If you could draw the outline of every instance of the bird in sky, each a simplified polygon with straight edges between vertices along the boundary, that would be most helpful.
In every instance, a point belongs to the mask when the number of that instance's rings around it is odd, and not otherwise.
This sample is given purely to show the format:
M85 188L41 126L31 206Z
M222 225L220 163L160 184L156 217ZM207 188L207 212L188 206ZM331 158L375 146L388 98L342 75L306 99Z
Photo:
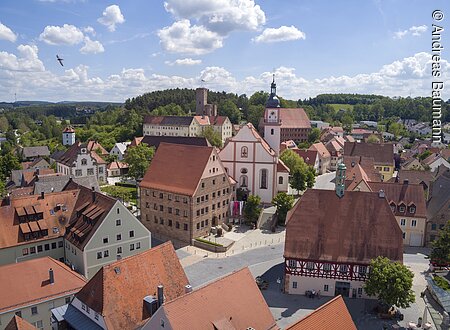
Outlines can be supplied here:
M64 67L62 60L63 62L63 58L61 58L57 55L56 54L57 62L58 60L62 67L63 65Z

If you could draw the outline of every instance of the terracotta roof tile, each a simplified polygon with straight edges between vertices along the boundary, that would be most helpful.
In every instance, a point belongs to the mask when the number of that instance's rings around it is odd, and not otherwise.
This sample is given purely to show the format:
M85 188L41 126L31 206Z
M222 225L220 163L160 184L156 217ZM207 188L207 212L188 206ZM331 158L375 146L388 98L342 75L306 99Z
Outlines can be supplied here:
M192 196L195 192L211 155L214 151L213 147L196 146L188 145L181 145L165 143L161 143L152 160L140 185L142 187L164 190Z
M311 128L310 121L304 109L302 108L279 108L281 121L281 128Z
M411 203L415 204L416 210L414 214L410 214L409 211L405 207L405 212L400 213L396 207L395 215L402 216L400 215L407 216L426 217L427 215L425 198L423 188L420 184L407 183L401 183L373 182L369 182L369 185L373 191L383 190L388 201L393 201L397 206L402 201L408 205Z
M285 172L283 173L289 173L290 171L289 169L284 163L281 159L279 159L277 165L277 172L281 173Z
M244 268L196 290L164 304L162 308L169 321L171 329L247 329L250 327L254 329L279 329L260 291L257 286L253 277L248 268ZM251 305L251 311L248 309Z
M318 153L320 158L329 158L331 157L330 153L322 142L317 142L319 143L315 143L307 150L316 150Z
M343 155L343 161L346 166L348 173L352 173L352 168L358 164L360 165L362 169L368 177L369 181L376 182L381 182L381 175L375 168L374 161L372 157L357 156L353 156ZM348 174L346 178L349 178Z
M363 143L358 143L346 142L344 148L344 154L347 156L359 156L370 157L374 159L374 164L384 164L394 166L394 153L393 144Z
M108 329L134 329L141 325L149 316L145 308L143 298L149 295L157 295L157 285L163 285L165 300L170 301L184 294L186 286L189 282L176 254L171 242L167 242L142 253L117 261L103 267L96 273L76 296L80 300L105 318Z
M300 156L304 160L306 164L311 166L315 166L316 160L317 156L318 158L318 154L317 150L309 150L291 149Z
M284 256L296 258L340 262L358 262L369 263L371 259L381 255L394 260L403 261L403 251L402 232L385 198L380 198L377 192L346 191L343 197L339 198L333 190L308 189L288 214L287 220Z
M341 296L337 296L318 308L310 314L288 327L286 330L328 330L332 329L347 330L355 330L357 329L354 323L342 297Z
M16 315L14 315L10 322L7 325L5 329L6 330L37 330L37 328L32 325L28 322L20 317Z
M85 278L73 271L66 265L49 257L45 257L8 265L0 266L0 289L2 293L0 296L0 313L16 309L26 305L36 304L43 300L47 300L53 298L61 297L78 292L86 283ZM54 283L50 285L49 278L49 269L52 268L54 273Z
M40 195L23 196L10 199L10 205L3 205L0 209L0 248L4 248L29 243L29 241L25 241L23 236L20 232L18 215L16 210L29 206L39 206L43 212L43 219L49 228L47 236L34 240L34 242L55 238L64 235L68 223L68 219L71 215L78 197L79 190L46 194L43 200ZM66 212L60 208L56 210L57 204L66 206ZM53 228L58 228L54 232Z

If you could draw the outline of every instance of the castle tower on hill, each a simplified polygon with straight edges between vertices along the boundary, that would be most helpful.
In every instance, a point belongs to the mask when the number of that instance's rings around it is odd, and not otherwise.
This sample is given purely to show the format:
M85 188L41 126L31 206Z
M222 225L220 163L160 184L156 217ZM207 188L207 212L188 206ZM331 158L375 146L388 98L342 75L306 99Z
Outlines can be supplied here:
M206 88L197 88L196 91L196 115L203 116L217 116L217 105L212 104L208 104L207 101L208 89Z
M68 146L70 146L74 144L75 142L75 130L70 126L69 126L65 128L62 134L62 137L63 145Z

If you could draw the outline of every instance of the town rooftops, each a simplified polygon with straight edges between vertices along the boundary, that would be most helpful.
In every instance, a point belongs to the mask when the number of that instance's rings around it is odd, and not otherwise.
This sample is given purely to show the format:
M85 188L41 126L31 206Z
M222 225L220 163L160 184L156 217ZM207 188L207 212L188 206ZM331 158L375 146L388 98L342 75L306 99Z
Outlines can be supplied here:
M198 146L161 143L153 158L151 163L143 179L140 184L141 187L167 191L180 194L192 196L194 195L210 157L214 151L213 147Z
M195 117L190 116L159 116L145 115L143 123L146 124L150 125L171 126L190 126Z
M263 329L267 330L274 329L279 329L260 291L257 286L253 277L248 268L244 268L182 296L166 303L162 307L163 313L167 317L170 328L175 330L182 329Z
M12 319L10 321L6 326L5 330L37 330L37 328L32 325L28 322L20 317L16 315L14 315Z
M402 182L404 183L369 182L369 186L373 192L383 190L387 200L395 209L394 215L399 216L422 217L426 218L427 215L425 198L423 188L423 186L419 184L411 184L407 181ZM405 207L405 212L400 212L398 207L403 203ZM415 211L411 214L410 210L411 205L415 207Z
M429 171L411 170L406 170L400 169L402 170L399 170L396 177L391 178L388 182L394 182L398 179L401 183L405 180L409 180L409 183L416 184L425 184L428 188L430 185L431 181L435 180L434 179L433 173Z
M150 295L157 296L157 286L163 285L165 301L169 302L185 293L185 286L190 284L176 254L171 242L167 242L139 254L125 258L102 267L76 295L78 299L95 311L103 316L108 329L136 329L150 317L144 305L144 297Z
M312 144L308 150L315 150L318 152L319 156L319 158L330 158L331 156L331 154L330 153L322 142L320 142Z
M311 128L311 125L308 116L303 108L279 108L281 121L281 128Z
M151 136L145 135L139 143L144 143L150 146L154 146L157 150L161 142L162 143L169 143L183 145L211 146L210 145L205 137L195 137L173 136Z
M385 197L377 192L346 191L343 197L339 198L334 190L308 189L289 212L287 218L286 235L284 257L335 262L343 262L368 263L378 256L384 256L395 261L403 261L403 250L402 233Z
M94 141L90 141L87 143L81 143L80 141L76 141L63 155L59 157L58 162L70 167L72 167L74 162L76 161L79 154L81 154L83 149L86 149L86 153L91 155L95 162L99 164L103 164L107 163L101 158L101 155L108 155L107 151L98 143ZM99 151L100 155L97 153Z
M335 297L312 312L294 324L290 325L286 330L307 330L311 329L318 330L328 330L332 329L353 330L357 329L341 295Z
M65 189L64 188L71 180L80 185L88 188L92 190L93 187L95 191L100 191L99 185L97 180L95 176L75 177L72 178L68 175L64 175L61 173L55 173L57 174L39 175L34 183L34 189L33 194L40 194L43 192L47 193L54 192L59 192Z
M353 167L359 164L365 173L368 177L369 181L376 182L381 182L381 176L379 172L375 169L374 160L372 157L358 156L353 156L343 155L343 161L347 168L347 172L351 172ZM349 178L348 174L346 178Z
M33 158L43 156L49 156L50 154L50 152L48 146L36 146L34 147L23 147L22 152L24 157L27 158Z
M318 157L318 153L317 150L307 150L295 149L291 149L300 156L304 161L307 165L315 167L316 158Z
M82 276L72 270L64 264L49 257L34 259L17 263L0 266L0 297L0 314L18 309L24 306L28 306L52 299L54 299L76 293L85 285L86 281ZM49 270L53 269L54 279L54 283L50 284Z
M0 208L0 249L23 244L29 244L31 239L34 242L58 237L64 235L70 217L79 193L79 190L44 194L44 198L40 195L35 195L23 196L15 198L6 198ZM26 240L27 236L30 239Z
M430 198L427 204L427 208L428 218L430 219L436 215L445 205L448 201L450 194L450 178L443 174L436 178L436 180L431 184L430 193Z
M364 143L350 142L346 142L344 148L344 156L359 156L370 157L374 159L374 164L380 164L394 166L394 153L393 144Z

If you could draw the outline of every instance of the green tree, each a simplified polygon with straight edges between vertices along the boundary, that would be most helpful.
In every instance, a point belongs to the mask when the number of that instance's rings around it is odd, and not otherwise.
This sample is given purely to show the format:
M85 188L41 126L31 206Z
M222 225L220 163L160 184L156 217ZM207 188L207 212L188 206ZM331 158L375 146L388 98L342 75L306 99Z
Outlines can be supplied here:
M133 178L137 181L143 177L150 163L150 162L154 155L154 148L150 147L143 143L142 143L137 146L128 149L124 160L129 166L129 170L128 175Z
M370 135L367 139L367 143L379 143L380 141L378 137L375 135L374 134Z
M399 262L394 262L385 257L380 256L375 259L371 260L370 267L370 271L367 279L364 285L364 289L367 294L371 296L376 296L382 302L390 306L394 305L400 308L408 308L415 300L415 296L412 287L414 274L405 266Z
M175 103L171 103L166 105L155 108L151 113L152 115L157 116L164 116L168 115L173 116L186 116L186 114L179 105L173 104Z
M258 91L251 95L249 102L252 105L260 105L265 106L266 103L269 97L269 94L266 92L262 91Z
M388 132L395 135L395 139L400 136L403 135L404 135L405 131L403 125L399 123L395 122L389 124Z
M305 190L307 188L313 188L315 181L315 171L313 167L307 165L301 157L296 153L290 149L286 149L280 156L280 158L290 170L290 186L294 189L301 191Z
M435 262L440 265L446 265L450 264L450 219L441 231L439 231L439 235L437 239L432 243L432 249L430 257L431 258L431 262Z
M245 217L248 221L256 223L260 215L261 211L262 211L260 206L261 202L261 198L259 196L253 195L249 195L243 211Z
M348 132L350 132L352 129L353 124L354 120L353 116L347 111L342 117L341 121L344 129Z
M283 224L284 224L286 220L286 216L289 210L293 207L294 203L294 199L293 196L287 194L287 193L283 192L279 192L272 200L272 204L276 206L277 208L278 219L278 223Z
M211 126L207 126L209 127L204 128L202 132L201 131L201 136L206 138L211 145L220 148L222 147L222 139L220 133L215 131Z
M11 153L9 153L3 156L0 156L0 178L4 180L5 178L10 176L12 170L20 169L21 168L20 163L18 157L17 157Z
M308 142L312 144L319 140L321 132L320 129L316 128L312 128L309 134L308 135Z
M248 122L252 123L254 127L258 129L260 119L264 116L265 107L262 105L250 105L248 111L248 119L247 117Z
M224 102L220 103L219 107L219 111L220 115L225 116L227 116L233 124L239 124L239 123L241 119L241 113L239 109L233 101L229 100L225 100Z
M432 152L428 150L425 150L424 152L419 155L418 154L418 159L422 161L423 160L425 159L432 154Z

